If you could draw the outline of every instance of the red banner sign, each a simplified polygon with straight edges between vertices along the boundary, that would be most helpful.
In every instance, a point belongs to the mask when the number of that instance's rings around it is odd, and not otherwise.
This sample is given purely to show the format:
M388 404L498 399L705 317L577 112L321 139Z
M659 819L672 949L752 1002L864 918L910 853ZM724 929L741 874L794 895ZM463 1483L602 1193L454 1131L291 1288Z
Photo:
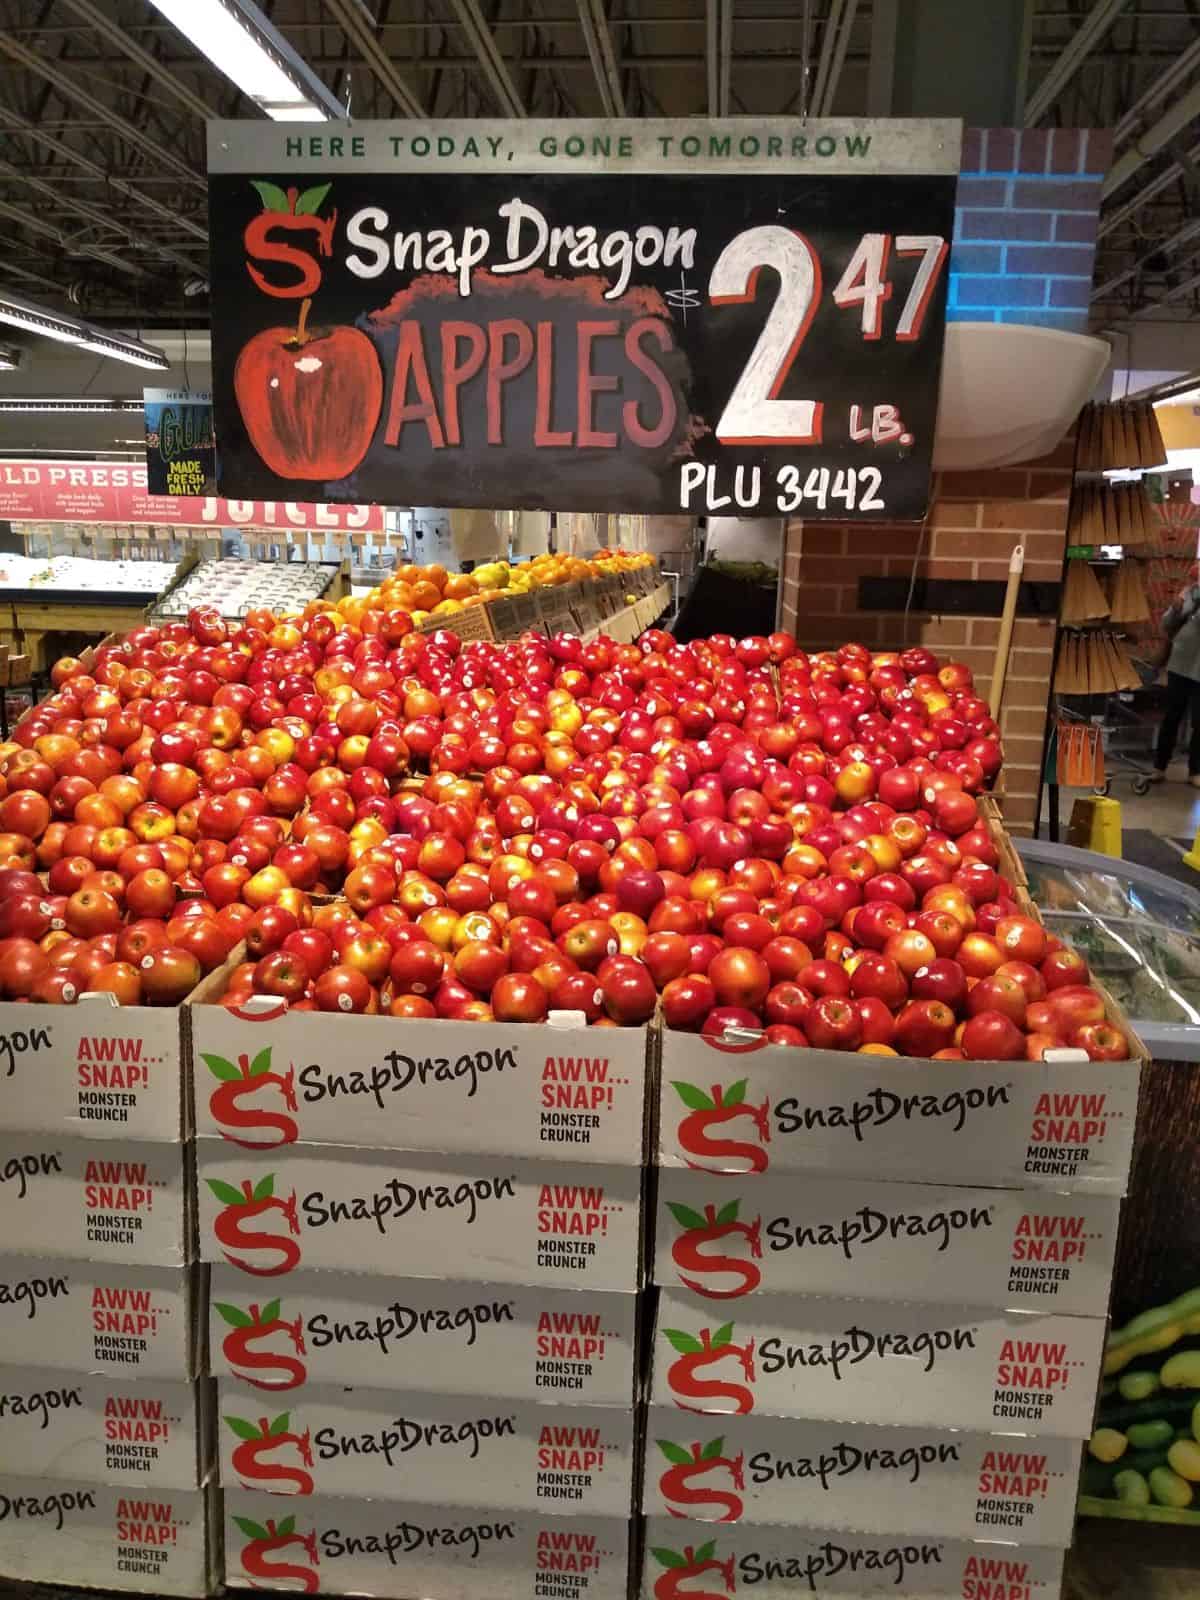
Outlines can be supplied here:
M219 528L228 527L280 530L382 532L385 516L381 506L273 501L231 500L219 497L175 497L150 494L147 489L147 470L145 464L121 463L10 460L0 462L0 520L98 524L132 524Z

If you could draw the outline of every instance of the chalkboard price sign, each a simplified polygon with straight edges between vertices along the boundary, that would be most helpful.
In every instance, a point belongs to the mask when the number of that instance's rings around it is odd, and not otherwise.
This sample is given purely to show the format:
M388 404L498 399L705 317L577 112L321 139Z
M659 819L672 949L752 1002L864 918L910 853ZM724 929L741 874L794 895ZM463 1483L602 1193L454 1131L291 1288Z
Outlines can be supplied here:
M918 519L926 508L940 369L960 128L946 122L801 122L742 119L720 122L481 123L213 124L209 127L214 377L221 491L228 496L617 511L786 515L843 520Z

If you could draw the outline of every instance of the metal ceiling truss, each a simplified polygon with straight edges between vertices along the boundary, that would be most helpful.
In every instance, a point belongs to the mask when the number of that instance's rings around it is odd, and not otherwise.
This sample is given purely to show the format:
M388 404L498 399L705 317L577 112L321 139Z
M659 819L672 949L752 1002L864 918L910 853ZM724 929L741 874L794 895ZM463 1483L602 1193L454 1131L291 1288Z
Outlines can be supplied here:
M809 111L813 116L866 113L878 0L553 0L259 0L283 37L327 88L329 99L362 116L691 115ZM13 234L0 275L84 298L92 315L128 315L131 304L166 318L204 317L204 299L184 301L184 286L203 278L206 237L203 122L209 115L254 117L255 108L145 0L0 0L0 212ZM1030 9L1027 126L1112 126L1117 162L1102 213L1095 304L1135 310L1154 300L1178 316L1192 308L1187 260L1196 247L1200 149L1200 0L1035 0Z

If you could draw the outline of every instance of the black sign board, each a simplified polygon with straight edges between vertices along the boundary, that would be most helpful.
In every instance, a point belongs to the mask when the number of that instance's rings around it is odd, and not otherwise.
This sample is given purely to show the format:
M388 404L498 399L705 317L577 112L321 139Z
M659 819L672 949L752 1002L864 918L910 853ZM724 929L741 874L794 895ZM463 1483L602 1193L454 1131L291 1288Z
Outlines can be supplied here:
M926 509L939 380L959 138L957 124L744 121L528 123L214 124L210 129L212 340L221 493L231 497L612 511L792 515L839 520L920 518Z

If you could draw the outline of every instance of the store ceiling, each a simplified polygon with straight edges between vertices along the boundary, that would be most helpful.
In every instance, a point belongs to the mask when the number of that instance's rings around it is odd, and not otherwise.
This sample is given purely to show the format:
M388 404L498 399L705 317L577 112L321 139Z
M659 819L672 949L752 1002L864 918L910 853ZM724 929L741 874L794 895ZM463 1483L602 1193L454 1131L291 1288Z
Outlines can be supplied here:
M297 50L357 116L400 116L414 105L434 117L500 114L512 94L528 116L602 115L615 93L629 116L800 112L821 80L827 106L840 115L888 111L878 60L904 0L628 0L266 0L263 7ZM53 304L69 300L92 318L145 327L203 325L207 319L204 119L258 114L146 0L0 0L0 217L5 233L0 285ZM1029 0L1026 100L1040 126L1112 126L1129 175L1105 198L1094 306L1100 325L1137 313L1190 319L1200 308L1200 0ZM601 89L587 33L607 11L619 82ZM1015 82L996 97L1012 105L1020 95ZM721 41L730 51L728 76L722 74Z

